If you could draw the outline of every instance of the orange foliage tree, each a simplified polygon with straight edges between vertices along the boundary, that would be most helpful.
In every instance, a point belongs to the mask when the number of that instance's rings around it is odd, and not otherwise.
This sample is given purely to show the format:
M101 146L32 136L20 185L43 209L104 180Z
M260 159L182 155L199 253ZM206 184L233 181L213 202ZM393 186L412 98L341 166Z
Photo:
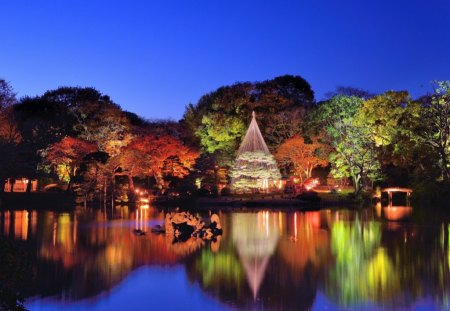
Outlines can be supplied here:
M43 155L46 161L55 171L60 179L69 183L68 189L70 189L73 179L85 156L90 153L97 151L97 145L80 139L67 136L60 141L52 145L43 152Z
M198 153L185 146L180 140L172 136L167 135L159 136L145 134L140 137L135 138L131 143L122 149L122 152L111 160L112 168L116 175L124 175L128 176L130 186L130 190L134 191L133 177L153 176L160 187L164 186L163 175L170 175L175 177L182 178L188 174L195 163Z
M0 142L3 143L16 145L21 142L22 138L19 130L11 107L8 107L0 110Z
M311 177L312 170L316 167L321 166L326 166L328 163L328 157L329 149L327 145L320 143L318 137L313 137L310 143L306 143L304 139L301 135L295 135L295 136L283 142L278 149L275 155L275 157L281 167L287 168L293 170L294 175L298 176L302 179Z

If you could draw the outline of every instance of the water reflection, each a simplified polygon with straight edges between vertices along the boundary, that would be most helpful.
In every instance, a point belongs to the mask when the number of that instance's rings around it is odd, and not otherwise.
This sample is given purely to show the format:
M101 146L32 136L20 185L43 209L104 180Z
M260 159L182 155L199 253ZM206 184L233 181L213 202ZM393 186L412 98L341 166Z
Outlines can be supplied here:
M182 243L174 243L173 238L162 234L150 234L151 227L164 222L166 212L151 207L134 210L124 207L104 210L77 209L69 213L50 211L0 211L0 233L29 250L33 273L28 287L23 289L24 295L46 307L44 297L69 305L85 299L100 301L114 294L110 289L121 284L127 284L130 288L146 286L154 281L151 276L139 279L141 283L126 282L140 266L158 267L164 271L170 266L184 267L184 280L197 285L202 292L219 302L224 308L286 310L304 310L313 308L324 301L332 308L362 309L367 307L392 308L410 308L419 301L431 301L431 306L440 309L448 308L450 293L450 217L441 217L438 223L432 220L420 223L414 220L414 212L408 208L392 207L388 211L382 210L382 219L377 209L305 212L258 211L252 212L219 212L224 235L213 241L191 238ZM134 229L146 230L147 235L137 236L132 233ZM406 214L408 221L399 222ZM173 283L175 293L179 283Z
M347 307L354 305L360 302L377 302L382 303L386 300L390 300L398 294L399 286L399 280L392 262L389 257L386 249L381 246L381 227L380 223L374 222L361 222L358 219L351 223L340 221L334 222L331 232L331 247L336 259L330 271L327 292L339 305Z
M411 215L413 211L412 207L408 206L388 206L383 208L383 212L384 216L387 220L393 221L397 221L404 220L408 219Z
M266 211L262 211L257 213L237 214L232 214L232 237L240 260L244 268L249 285L253 294L255 300L265 274L270 257L273 255L280 235L278 224L276 221L278 214Z

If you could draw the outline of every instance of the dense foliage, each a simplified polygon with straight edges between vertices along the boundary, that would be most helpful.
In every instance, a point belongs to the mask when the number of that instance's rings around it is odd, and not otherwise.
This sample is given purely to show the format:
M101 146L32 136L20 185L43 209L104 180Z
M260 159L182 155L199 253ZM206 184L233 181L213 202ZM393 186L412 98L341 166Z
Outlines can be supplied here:
M256 112L263 137L275 159L257 159L268 162L275 172L279 168L285 177L296 175L302 179L310 177L317 168L326 167L333 178L350 179L356 192L378 185L412 186L417 192L433 190L444 194L450 183L450 81L433 82L434 92L413 101L406 91L390 91L376 95L350 87L340 87L325 101L316 104L310 84L300 76L285 75L261 82L240 82L230 86L224 86L200 98L198 102L187 106L183 118L179 122L163 120L149 121L124 110L107 96L93 88L63 87L46 92L40 96L17 99L12 87L4 80L0 80L0 191L3 191L6 179L22 178L51 180L70 191L74 191L88 199L111 196L119 186L132 196L136 183L157 194L179 193L194 194L194 185L201 188L200 193L216 193L245 170L251 170L251 165L236 165L236 153L250 121L252 111ZM265 178L272 179L269 170L257 173ZM242 159L249 163L254 159Z

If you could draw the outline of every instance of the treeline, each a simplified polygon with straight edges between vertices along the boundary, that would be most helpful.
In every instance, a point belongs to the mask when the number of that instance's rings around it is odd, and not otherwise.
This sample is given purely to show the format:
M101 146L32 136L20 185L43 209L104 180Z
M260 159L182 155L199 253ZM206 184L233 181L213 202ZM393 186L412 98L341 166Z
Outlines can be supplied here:
M58 180L67 185L67 189L88 200L101 196L105 197L117 191L133 195L136 183L155 193L169 195L216 194L229 183L228 173L254 110L268 147L274 154L283 175L304 178L319 176L325 181L332 179L351 180L356 192L379 185L411 186L420 192L444 194L449 191L450 175L450 82L433 82L434 92L413 100L405 91L391 91L381 94L373 94L353 88L341 87L329 95L329 99L317 103L309 83L299 76L286 75L262 82L246 82L222 87L201 97L197 104L187 106L181 121L150 121L123 110L107 96L92 88L65 87L46 92L41 96L17 99L11 86L0 79L0 192L6 178L22 177Z
M33 98L27 97L17 100L10 86L2 81L0 144L0 189L3 190L6 178L26 177L30 179L39 178L46 184L56 180L67 185L67 190L76 192L78 196L90 200L97 196L110 195L115 189L123 189L120 185L126 185L125 191L128 195L134 193L134 180L146 180L146 185L151 183L154 188L164 191L191 172L198 154L197 150L183 144L182 129L178 123L170 121L148 121L130 112L124 111L107 96L92 88L62 87Z

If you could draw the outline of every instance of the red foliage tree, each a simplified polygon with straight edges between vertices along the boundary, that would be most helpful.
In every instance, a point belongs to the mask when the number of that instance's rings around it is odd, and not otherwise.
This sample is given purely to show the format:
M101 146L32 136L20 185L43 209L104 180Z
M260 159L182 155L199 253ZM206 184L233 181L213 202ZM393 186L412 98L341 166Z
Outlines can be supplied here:
M97 148L96 144L85 141L80 139L67 136L60 141L50 146L44 153L44 157L47 162L55 171L60 179L68 182L68 188L70 190L73 179L85 156L90 153L95 152Z
M328 157L329 149L327 145L320 143L317 137L312 139L311 143L306 143L304 139L301 135L296 135L282 143L274 156L281 166L293 168L293 173L302 179L311 177L312 170L316 167L321 166L326 166L328 163Z
M198 153L185 146L180 140L172 136L164 135L159 137L147 134L134 139L130 144L123 148L121 153L116 156L111 162L114 165L113 169L116 173L120 167L121 170L115 175L127 175L129 179L130 189L134 191L133 177L153 176L160 187L164 185L163 177L166 174L180 178L185 177L193 166L198 155Z

